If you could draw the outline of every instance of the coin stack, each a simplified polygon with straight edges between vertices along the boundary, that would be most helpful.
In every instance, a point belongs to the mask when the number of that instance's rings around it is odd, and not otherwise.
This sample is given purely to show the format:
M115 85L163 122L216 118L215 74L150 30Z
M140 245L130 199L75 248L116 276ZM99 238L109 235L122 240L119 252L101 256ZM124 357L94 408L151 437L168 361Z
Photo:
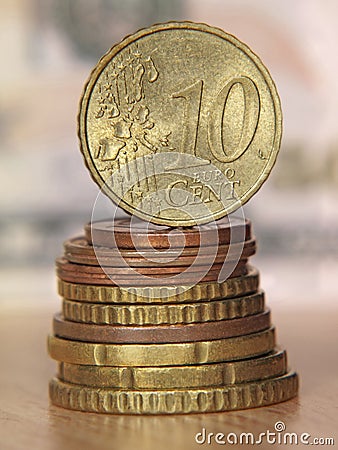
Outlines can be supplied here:
M54 335L49 337L49 354L60 363L58 375L50 382L50 398L55 405L82 411L127 414L162 414L224 411L262 406L286 400L297 394L297 374L287 371L286 352L275 347L275 331L270 322L270 312L265 306L264 293L259 288L259 274L246 260L255 253L256 247L250 222L230 224L228 218L216 222L217 246L210 227L203 226L180 230L157 226L146 229L140 220L132 229L129 219L99 222L85 227L85 236L66 241L64 256L56 261L59 280L59 293L63 297L62 314L56 314L53 323ZM232 272L225 281L219 283L220 267L228 266ZM181 237L182 232L186 243L176 258L176 245ZM195 267L191 275L183 275L188 267ZM128 266L128 270L119 263L121 256ZM209 254L215 254L214 263L210 264ZM181 285L177 285L177 277L182 276ZM202 280L194 285L196 275ZM244 235L244 240L238 241L239 235ZM201 239L208 245L201 247ZM140 280L144 280L144 286L140 286ZM200 255L201 260L194 266Z
M131 215L131 219L95 221L85 227L84 236L66 241L64 255L56 261L60 294L63 298L62 314L54 316L53 335L49 337L49 354L60 363L58 375L50 382L50 397L53 404L76 410L126 414L161 414L226 411L268 405L289 399L297 395L298 379L296 372L288 372L285 351L276 348L275 333L259 282L258 271L247 264L256 249L251 223L231 216L254 195L267 178L276 160L281 140L282 120L279 98L275 85L263 63L248 47L233 36L217 28L190 22L174 22L152 26L127 37L104 55L91 73L80 101L78 128L80 149L91 175L103 193Z

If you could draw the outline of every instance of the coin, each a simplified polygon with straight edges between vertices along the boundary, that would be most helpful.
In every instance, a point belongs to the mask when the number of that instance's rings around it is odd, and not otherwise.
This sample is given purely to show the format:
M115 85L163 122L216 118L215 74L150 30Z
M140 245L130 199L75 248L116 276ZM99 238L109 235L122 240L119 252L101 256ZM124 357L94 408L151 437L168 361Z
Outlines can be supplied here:
M56 259L56 266L60 273L64 273L66 272L79 274L80 276L85 275L91 276L102 275L111 275L113 279L126 278L132 278L135 274L139 274L153 276L161 276L165 277L177 274L183 273L189 269L189 273L206 271L207 272L215 272L219 273L224 265L231 265L235 267L235 262L232 261L221 263L202 265L180 266L166 267L164 272L163 267L142 267L133 268L128 266L119 267L109 266L100 267L102 266L85 265L69 262L66 258L62 257ZM236 265L236 269L239 269L234 273L243 274L246 270L247 259L240 259Z
M210 222L229 214L250 199L267 178L275 162L280 146L282 118L278 94L270 75L260 60L248 47L233 36L210 26L188 22L177 23L173 22L151 26L127 37L104 55L92 72L86 85L80 103L78 130L81 150L86 164L93 178L104 192L123 209L145 220L170 226L188 226Z
M141 343L146 344L195 342L209 340L215 340L246 335L268 329L271 325L270 320L270 310L265 310L264 312L257 314L240 318L209 322L189 324L136 326L86 324L63 319L60 314L55 314L53 322L53 331L55 336L78 341L97 343L126 344Z
M119 305L91 303L64 299L62 305L62 310L64 318L74 322L99 324L126 325L156 325L186 323L198 323L243 317L259 313L264 310L264 293L262 291L248 296L203 302L178 304L130 305L123 304Z
M188 266L192 264L201 265L223 263L225 259L232 261L240 255L245 260L256 253L256 241L251 239L242 243L237 243L230 245L221 245L216 249L208 247L187 247L181 250L152 251L142 250L141 252L134 250L113 249L101 246L93 246L88 243L85 238L79 237L68 240L64 243L65 253L65 258L69 261L77 264L88 265L95 265L117 267L127 264L131 267L160 267L165 268L175 266Z
M60 296L77 301L97 303L122 303L129 304L142 303L147 304L152 303L156 304L165 303L176 303L197 302L217 299L237 297L253 293L257 291L259 284L259 275L257 269L249 266L247 275L239 277L229 278L222 283L214 282L204 282L189 286L175 285L170 286L166 285L148 287L124 287L109 285L100 285L73 283L58 279L58 292Z
M242 359L261 355L273 351L275 344L274 327L270 329L248 335L224 339L182 343L156 344L108 344L81 342L49 336L48 341L48 349L51 357L60 362L66 362L75 364L113 366L158 366L200 364Z
M135 268L126 266L126 267L95 266L75 264L68 261L64 258L57 258L55 262L56 264L56 272L61 279L77 283L104 284L123 284L129 286L146 286L166 284L176 284L180 283L193 284L202 281L214 281L218 280L220 273L226 270L229 278L248 274L247 260L243 259L238 261L227 261L222 264L215 264L203 266L195 265L187 266L169 267L164 270L160 267L139 267Z
M258 407L286 401L296 396L298 391L298 375L294 372L290 372L279 377L231 385L193 389L163 390L126 390L107 388L82 386L65 382L55 378L51 379L49 391L51 400L54 405L70 409L92 412L127 414L172 414L218 412Z
M227 278L242 276L248 274L248 268L245 260L241 261L235 266L228 262L213 269L204 268L202 265L197 267L201 270L197 271L190 267L186 268L179 267L180 271L164 271L157 268L147 274L145 268L141 273L132 268L128 267L121 269L122 273L118 273L119 268L113 268L105 267L104 269L98 266L82 266L66 262L60 258L57 262L57 274L60 279L73 283L101 285L117 285L129 287L151 286L174 285L180 284L189 286L195 283L213 281L218 280L222 268L231 272ZM169 269L177 269L173 267Z
M57 274L59 278L65 281L76 284L85 284L97 286L99 285L114 286L120 286L128 289L133 287L137 288L142 287L156 287L163 286L163 284L176 286L178 281L182 287L188 287L195 283L202 283L211 281L214 282L219 278L219 272L208 272L206 275L202 272L192 272L189 276L177 275L177 274L172 277L164 277L160 274L149 276L142 275L143 278L139 279L133 279L132 277L116 278L112 276L83 274L67 272L63 272L58 269ZM247 269L243 268L242 270L233 272L230 276L237 277L247 274ZM180 276L179 280L175 277Z
M97 246L102 246L127 249L154 249L166 249L178 247L197 247L226 244L240 242L251 239L251 222L237 217L230 218L226 217L218 221L210 224L186 228L171 228L157 225L134 219L120 219L100 221L89 223L85 225L85 237L88 242Z
M89 366L64 363L59 363L59 379L70 383L103 388L108 387L123 389L161 389L194 388L235 384L280 376L285 374L287 370L287 363L286 352L280 350L264 356L245 360L222 363L184 366L150 367L119 367Z

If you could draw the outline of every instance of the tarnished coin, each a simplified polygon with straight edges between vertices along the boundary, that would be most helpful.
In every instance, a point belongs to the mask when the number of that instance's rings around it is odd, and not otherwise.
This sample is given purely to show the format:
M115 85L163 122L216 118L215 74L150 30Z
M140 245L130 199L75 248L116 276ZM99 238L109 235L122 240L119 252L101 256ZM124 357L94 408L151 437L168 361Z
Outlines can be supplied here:
M146 288L159 287L164 285L169 286L177 286L177 277L179 276L180 287L187 288L196 283L217 282L219 275L219 271L209 271L208 273L200 272L193 272L188 275L176 274L172 276L162 276L162 274L154 274L150 276L141 275L143 277L138 279L131 277L116 277L111 275L101 274L93 274L65 271L57 270L57 276L62 280L74 284L85 284L93 286L119 286L129 290L132 288ZM239 268L234 270L230 277L238 277L247 275L247 270L246 266L242 266Z
M59 278L72 283L79 283L83 284L123 286L129 287L175 285L178 283L189 286L200 282L217 281L222 270L227 270L229 273L228 278L243 276L248 273L248 268L246 260L241 260L236 264L231 262L222 264L216 264L210 267L208 266L170 267L165 270L156 267L154 268L133 268L129 267L121 268L93 266L87 266L71 263L63 258L57 258L56 263L57 268L56 271Z
M171 228L148 223L135 219L121 219L100 221L91 223L85 225L85 236L88 242L95 245L125 249L166 249L178 247L182 248L191 247L197 247L225 245L241 242L251 239L251 221L234 217L230 219L226 217L218 221L204 225L182 229L178 228Z
M83 302L116 304L120 303L129 304L157 304L198 302L210 300L243 296L256 292L259 286L259 274L257 269L249 266L247 275L227 279L223 282L206 282L190 285L189 287L178 285L168 285L137 287L123 287L111 285L98 285L70 282L58 278L58 291L59 295L66 298Z
M52 379L49 386L50 398L53 404L69 409L92 412L126 414L179 414L194 413L217 412L259 407L281 402L288 400L296 396L298 391L298 376L294 371L278 377L244 383L193 389L161 390L129 390L82 386L77 384L67 383L56 378Z
M213 340L236 337L250 334L265 330L270 327L270 310L265 310L264 312L245 317L219 321L189 324L135 326L131 325L107 325L89 324L69 321L62 318L60 314L55 314L53 322L53 331L56 336L77 341L97 343L120 344L132 344L142 343L147 344L170 343L195 342L209 340Z
M135 268L127 266L123 267L105 266L104 268L99 265L88 265L69 262L66 258L62 257L56 259L56 267L62 272L67 272L76 273L80 276L85 275L93 276L102 274L111 275L114 281L115 276L117 281L121 275L121 278L132 278L137 273L144 275L169 277L173 275L183 273L189 269L189 273L196 272L201 272L205 270L208 272L219 272L224 265L221 263L209 264L205 266L201 265L181 266L176 266L166 267L164 271L162 267L155 266L153 267L145 267L143 266ZM240 259L236 265L233 260L224 264L230 264L237 269L237 274L246 274L245 270L247 262L247 259Z
M65 319L75 322L98 324L123 325L151 325L199 323L244 317L260 313L264 310L264 293L261 291L254 294L246 296L234 298L228 298L220 300L209 300L206 302L157 304L140 304L136 305L128 304L108 304L92 303L63 299L62 306L62 312Z
M229 361L259 356L271 352L275 346L275 337L274 326L267 330L237 337L222 339L180 343L142 344L108 344L83 342L51 336L48 337L48 350L51 357L60 362L66 362L74 364L110 366L164 366L177 365L200 364Z
M117 267L123 266L127 263L129 267L161 267L165 269L169 267L188 266L192 264L201 265L213 263L223 263L226 258L229 262L237 258L239 254L241 258L248 258L256 253L256 242L253 238L242 243L235 243L231 245L221 245L214 249L209 246L205 247L186 247L181 250L167 249L165 251L147 250L138 251L134 249L114 249L106 247L94 246L90 245L84 237L78 237L69 240L64 243L65 257L68 261L79 264L86 265L95 265Z
M219 29L202 24L183 22L154 25L127 37L104 55L92 72L86 86L80 103L79 122L79 137L83 156L93 178L106 194L128 212L148 221L171 226L188 226L205 223L218 219L237 209L257 191L268 176L275 162L280 145L282 122L280 103L275 86L267 70L259 59L248 47L233 36Z
M59 379L70 383L103 388L107 387L125 389L162 389L193 388L226 385L277 377L285 374L287 370L287 361L286 352L280 350L264 356L237 361L222 363L180 366L154 367L117 367L93 366L59 363Z

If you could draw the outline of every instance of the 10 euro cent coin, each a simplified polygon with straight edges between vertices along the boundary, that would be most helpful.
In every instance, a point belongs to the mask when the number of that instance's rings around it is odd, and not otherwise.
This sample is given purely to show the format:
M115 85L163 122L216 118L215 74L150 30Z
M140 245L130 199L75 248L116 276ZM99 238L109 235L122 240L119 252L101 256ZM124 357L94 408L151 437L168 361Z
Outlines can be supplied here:
M260 60L248 47L233 36L219 29L203 24L181 22L155 25L127 37L105 54L91 73L80 102L79 123L80 146L87 166L93 178L106 195L126 211L148 221L169 226L188 226L210 222L230 214L251 198L267 178L275 162L280 146L282 126L282 115L277 91L268 71Z

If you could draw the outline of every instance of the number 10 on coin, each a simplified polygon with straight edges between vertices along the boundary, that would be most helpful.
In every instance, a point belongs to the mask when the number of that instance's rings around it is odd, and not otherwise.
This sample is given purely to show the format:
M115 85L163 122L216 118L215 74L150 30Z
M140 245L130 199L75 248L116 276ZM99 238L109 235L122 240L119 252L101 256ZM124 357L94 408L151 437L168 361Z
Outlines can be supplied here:
M82 153L93 178L107 195L127 211L152 222L172 226L187 226L210 222L231 213L251 198L267 178L276 160L281 140L282 118L278 94L270 75L261 61L248 47L233 36L219 29L200 24L182 22L156 25L131 35L115 46L102 58L91 74L81 99L79 119L79 134ZM207 180L209 173L214 174Z

